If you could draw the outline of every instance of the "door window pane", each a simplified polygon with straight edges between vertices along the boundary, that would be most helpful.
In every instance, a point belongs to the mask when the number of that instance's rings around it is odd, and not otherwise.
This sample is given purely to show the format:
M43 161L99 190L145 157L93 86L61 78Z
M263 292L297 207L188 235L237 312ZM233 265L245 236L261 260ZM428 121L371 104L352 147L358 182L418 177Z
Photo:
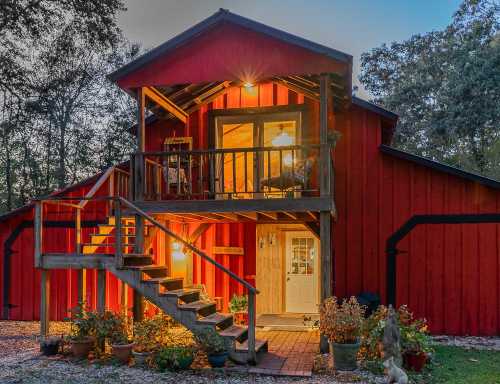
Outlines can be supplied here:
M314 262L315 256L314 239L310 238L301 237L296 237L291 239L291 267L290 274L308 275L312 275L314 272Z

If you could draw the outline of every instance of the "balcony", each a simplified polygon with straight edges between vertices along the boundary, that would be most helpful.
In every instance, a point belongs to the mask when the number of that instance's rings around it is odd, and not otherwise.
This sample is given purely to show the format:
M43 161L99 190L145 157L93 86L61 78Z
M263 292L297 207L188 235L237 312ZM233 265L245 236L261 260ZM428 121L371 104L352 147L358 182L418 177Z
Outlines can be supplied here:
M134 200L143 206L161 212L163 208L168 211L175 210L221 209L225 211L239 210L293 210L315 211L326 210L333 211L331 196L320 196L320 145L295 145L287 146L211 149L181 151L136 153L132 155L131 166L134 170L132 183ZM332 148L326 145L328 151Z

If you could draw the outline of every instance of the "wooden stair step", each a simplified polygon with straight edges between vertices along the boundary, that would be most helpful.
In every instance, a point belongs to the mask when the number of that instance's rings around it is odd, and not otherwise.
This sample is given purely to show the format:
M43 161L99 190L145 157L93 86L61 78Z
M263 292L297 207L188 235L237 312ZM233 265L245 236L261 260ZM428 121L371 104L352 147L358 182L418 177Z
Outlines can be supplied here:
M156 278L153 278L142 280L142 283L156 284L164 286L164 287L170 291L171 290L178 290L182 288L183 284L183 278L173 277L160 277Z
M212 314L216 312L216 304L212 302L196 301L195 302L178 305L179 310L192 311L197 313L201 316L205 316L204 317Z
M198 319L197 321L199 324L212 325L220 327L221 329L225 329L233 325L233 316L230 314L215 313L208 316Z
M227 328L223 330L219 331L219 335L224 337L228 337L233 339L239 342L243 342L247 339L248 333L248 328L249 327L245 326L232 325Z
M256 339L255 344L255 348L257 354L262 349L266 350L268 345L268 341L264 340ZM236 343L235 348L237 352L248 352L248 340L246 340L242 343Z
M168 273L168 271L167 267L163 266L153 265L148 265L144 266L124 266L125 268L142 272L148 275L149 277L154 278L159 278L166 277Z
M186 303L194 302L195 301L199 301L200 294L200 290L194 289L178 289L174 290L171 290L161 293L161 295L166 296L174 296L183 301Z

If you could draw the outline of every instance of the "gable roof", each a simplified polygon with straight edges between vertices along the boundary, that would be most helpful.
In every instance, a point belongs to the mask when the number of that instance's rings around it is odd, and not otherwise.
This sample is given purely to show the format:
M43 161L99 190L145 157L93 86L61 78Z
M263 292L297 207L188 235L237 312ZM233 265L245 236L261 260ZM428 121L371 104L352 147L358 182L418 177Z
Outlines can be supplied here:
M398 149L385 145L380 145L379 149L383 153L394 157L412 162L430 168L456 176L496 189L500 189L500 181L493 179L471 172L465 171L459 168L436 161L432 160Z
M220 8L219 11L185 31L155 48L131 62L125 65L109 75L109 79L116 82L121 78L152 62L154 60L166 54L183 45L219 24L227 22L237 25L268 36L289 44L291 44L318 54L323 55L335 60L351 65L352 61L352 56L346 53L337 50L311 41L278 29L269 26L230 12L229 10Z

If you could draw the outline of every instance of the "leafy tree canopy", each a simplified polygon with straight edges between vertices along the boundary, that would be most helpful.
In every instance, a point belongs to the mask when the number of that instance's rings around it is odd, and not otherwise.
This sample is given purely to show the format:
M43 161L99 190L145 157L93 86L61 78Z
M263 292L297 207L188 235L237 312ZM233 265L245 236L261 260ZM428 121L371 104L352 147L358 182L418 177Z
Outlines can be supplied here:
M374 97L374 101L399 114L400 118L394 140L395 145L405 150L491 177L500 179L500 3L496 0L465 0L456 12L450 25L443 30L415 35L405 41L385 44L362 55L360 81Z

